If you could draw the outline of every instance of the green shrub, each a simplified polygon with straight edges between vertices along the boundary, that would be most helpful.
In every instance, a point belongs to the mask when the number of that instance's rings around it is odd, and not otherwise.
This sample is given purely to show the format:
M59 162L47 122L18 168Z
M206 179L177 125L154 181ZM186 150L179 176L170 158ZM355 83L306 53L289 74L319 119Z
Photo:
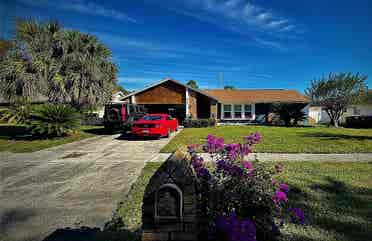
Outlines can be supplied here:
M18 101L13 105L8 108L1 111L0 116L1 114L0 119L1 121L5 121L9 123L20 124L25 124L30 117L31 116L32 108L30 102L26 101Z
M372 116L349 116L351 117L346 117L346 120L345 127L350 128L372 128Z
M209 119L185 119L183 122L183 126L186 128L198 128L214 126L216 125L216 120L211 118Z
M51 137L61 136L65 135L69 131L75 130L79 127L80 123L80 115L75 109L68 105L56 104L45 104L37 107L32 113L31 118L27 125L30 129L32 134L35 135Z
M303 110L304 106L304 104L290 103L278 103L273 105L273 112L278 115L282 123L286 126L297 126L298 122L302 121L306 119L306 115Z

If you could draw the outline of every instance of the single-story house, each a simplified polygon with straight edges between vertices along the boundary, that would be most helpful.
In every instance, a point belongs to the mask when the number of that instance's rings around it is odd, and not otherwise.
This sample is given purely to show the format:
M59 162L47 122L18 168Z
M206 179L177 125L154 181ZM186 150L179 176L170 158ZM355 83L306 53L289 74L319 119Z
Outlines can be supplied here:
M368 90L367 97L362 103L354 105L351 105L346 108L345 109L343 114L341 118L341 123L345 122L347 117L354 116L372 116L372 90ZM321 106L316 105L312 105L308 108L309 118L309 123L312 124L328 124L330 123L330 119L324 108Z
M186 118L199 119L214 118L221 122L256 122L261 123L266 122L270 122L271 107L273 103L297 103L306 107L310 101L309 99L295 90L273 89L206 89L202 90L192 88L173 79L166 78L143 89L131 93L124 97L121 101L142 105L147 109L149 113L168 113L176 117L181 121Z

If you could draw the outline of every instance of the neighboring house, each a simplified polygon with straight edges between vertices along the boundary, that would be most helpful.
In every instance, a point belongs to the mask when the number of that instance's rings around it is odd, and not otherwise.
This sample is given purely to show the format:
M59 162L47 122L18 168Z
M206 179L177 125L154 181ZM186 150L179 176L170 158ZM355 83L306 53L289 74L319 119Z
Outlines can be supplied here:
M125 95L122 91L118 91L118 92L113 93L111 100L111 102L120 102L125 96Z
M372 116L372 90L369 90L367 99L362 103L361 104L348 106L344 111L343 115L341 118L341 123L344 123L346 121L346 117L355 116ZM330 123L330 119L327 113L324 109L324 107L311 105L309 108L309 123L312 124L320 124L324 123L326 124Z
M217 119L221 122L257 122L261 123L270 121L271 107L273 103L297 103L305 107L309 102L309 99L298 92L294 90L272 89L268 90L264 89L260 90L247 90L238 89L234 90L214 89L204 90L194 89L175 80L167 78L145 88L125 96L122 100L130 103L143 104L149 113L167 113L176 117L181 121L186 118L198 119L213 118Z

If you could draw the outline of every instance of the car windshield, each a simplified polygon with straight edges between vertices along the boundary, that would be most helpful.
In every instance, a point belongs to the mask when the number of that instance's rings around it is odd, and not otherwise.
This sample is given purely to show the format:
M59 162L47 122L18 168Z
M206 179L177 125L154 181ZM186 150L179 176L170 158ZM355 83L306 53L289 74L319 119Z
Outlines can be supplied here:
M145 117L144 115L143 120L151 120L149 121L156 120L161 120L162 118L162 116L150 115L146 116Z

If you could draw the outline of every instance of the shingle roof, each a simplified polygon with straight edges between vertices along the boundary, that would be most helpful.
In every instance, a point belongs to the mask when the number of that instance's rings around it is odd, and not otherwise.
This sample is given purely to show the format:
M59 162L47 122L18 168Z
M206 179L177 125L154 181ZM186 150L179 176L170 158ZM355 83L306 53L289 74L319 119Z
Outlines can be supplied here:
M206 89L202 91L216 98L223 103L270 103L274 102L293 103L293 102L298 103L307 103L311 101L308 98L301 94L297 91L293 90L275 89L237 89L233 90L229 89L228 90L224 89Z

